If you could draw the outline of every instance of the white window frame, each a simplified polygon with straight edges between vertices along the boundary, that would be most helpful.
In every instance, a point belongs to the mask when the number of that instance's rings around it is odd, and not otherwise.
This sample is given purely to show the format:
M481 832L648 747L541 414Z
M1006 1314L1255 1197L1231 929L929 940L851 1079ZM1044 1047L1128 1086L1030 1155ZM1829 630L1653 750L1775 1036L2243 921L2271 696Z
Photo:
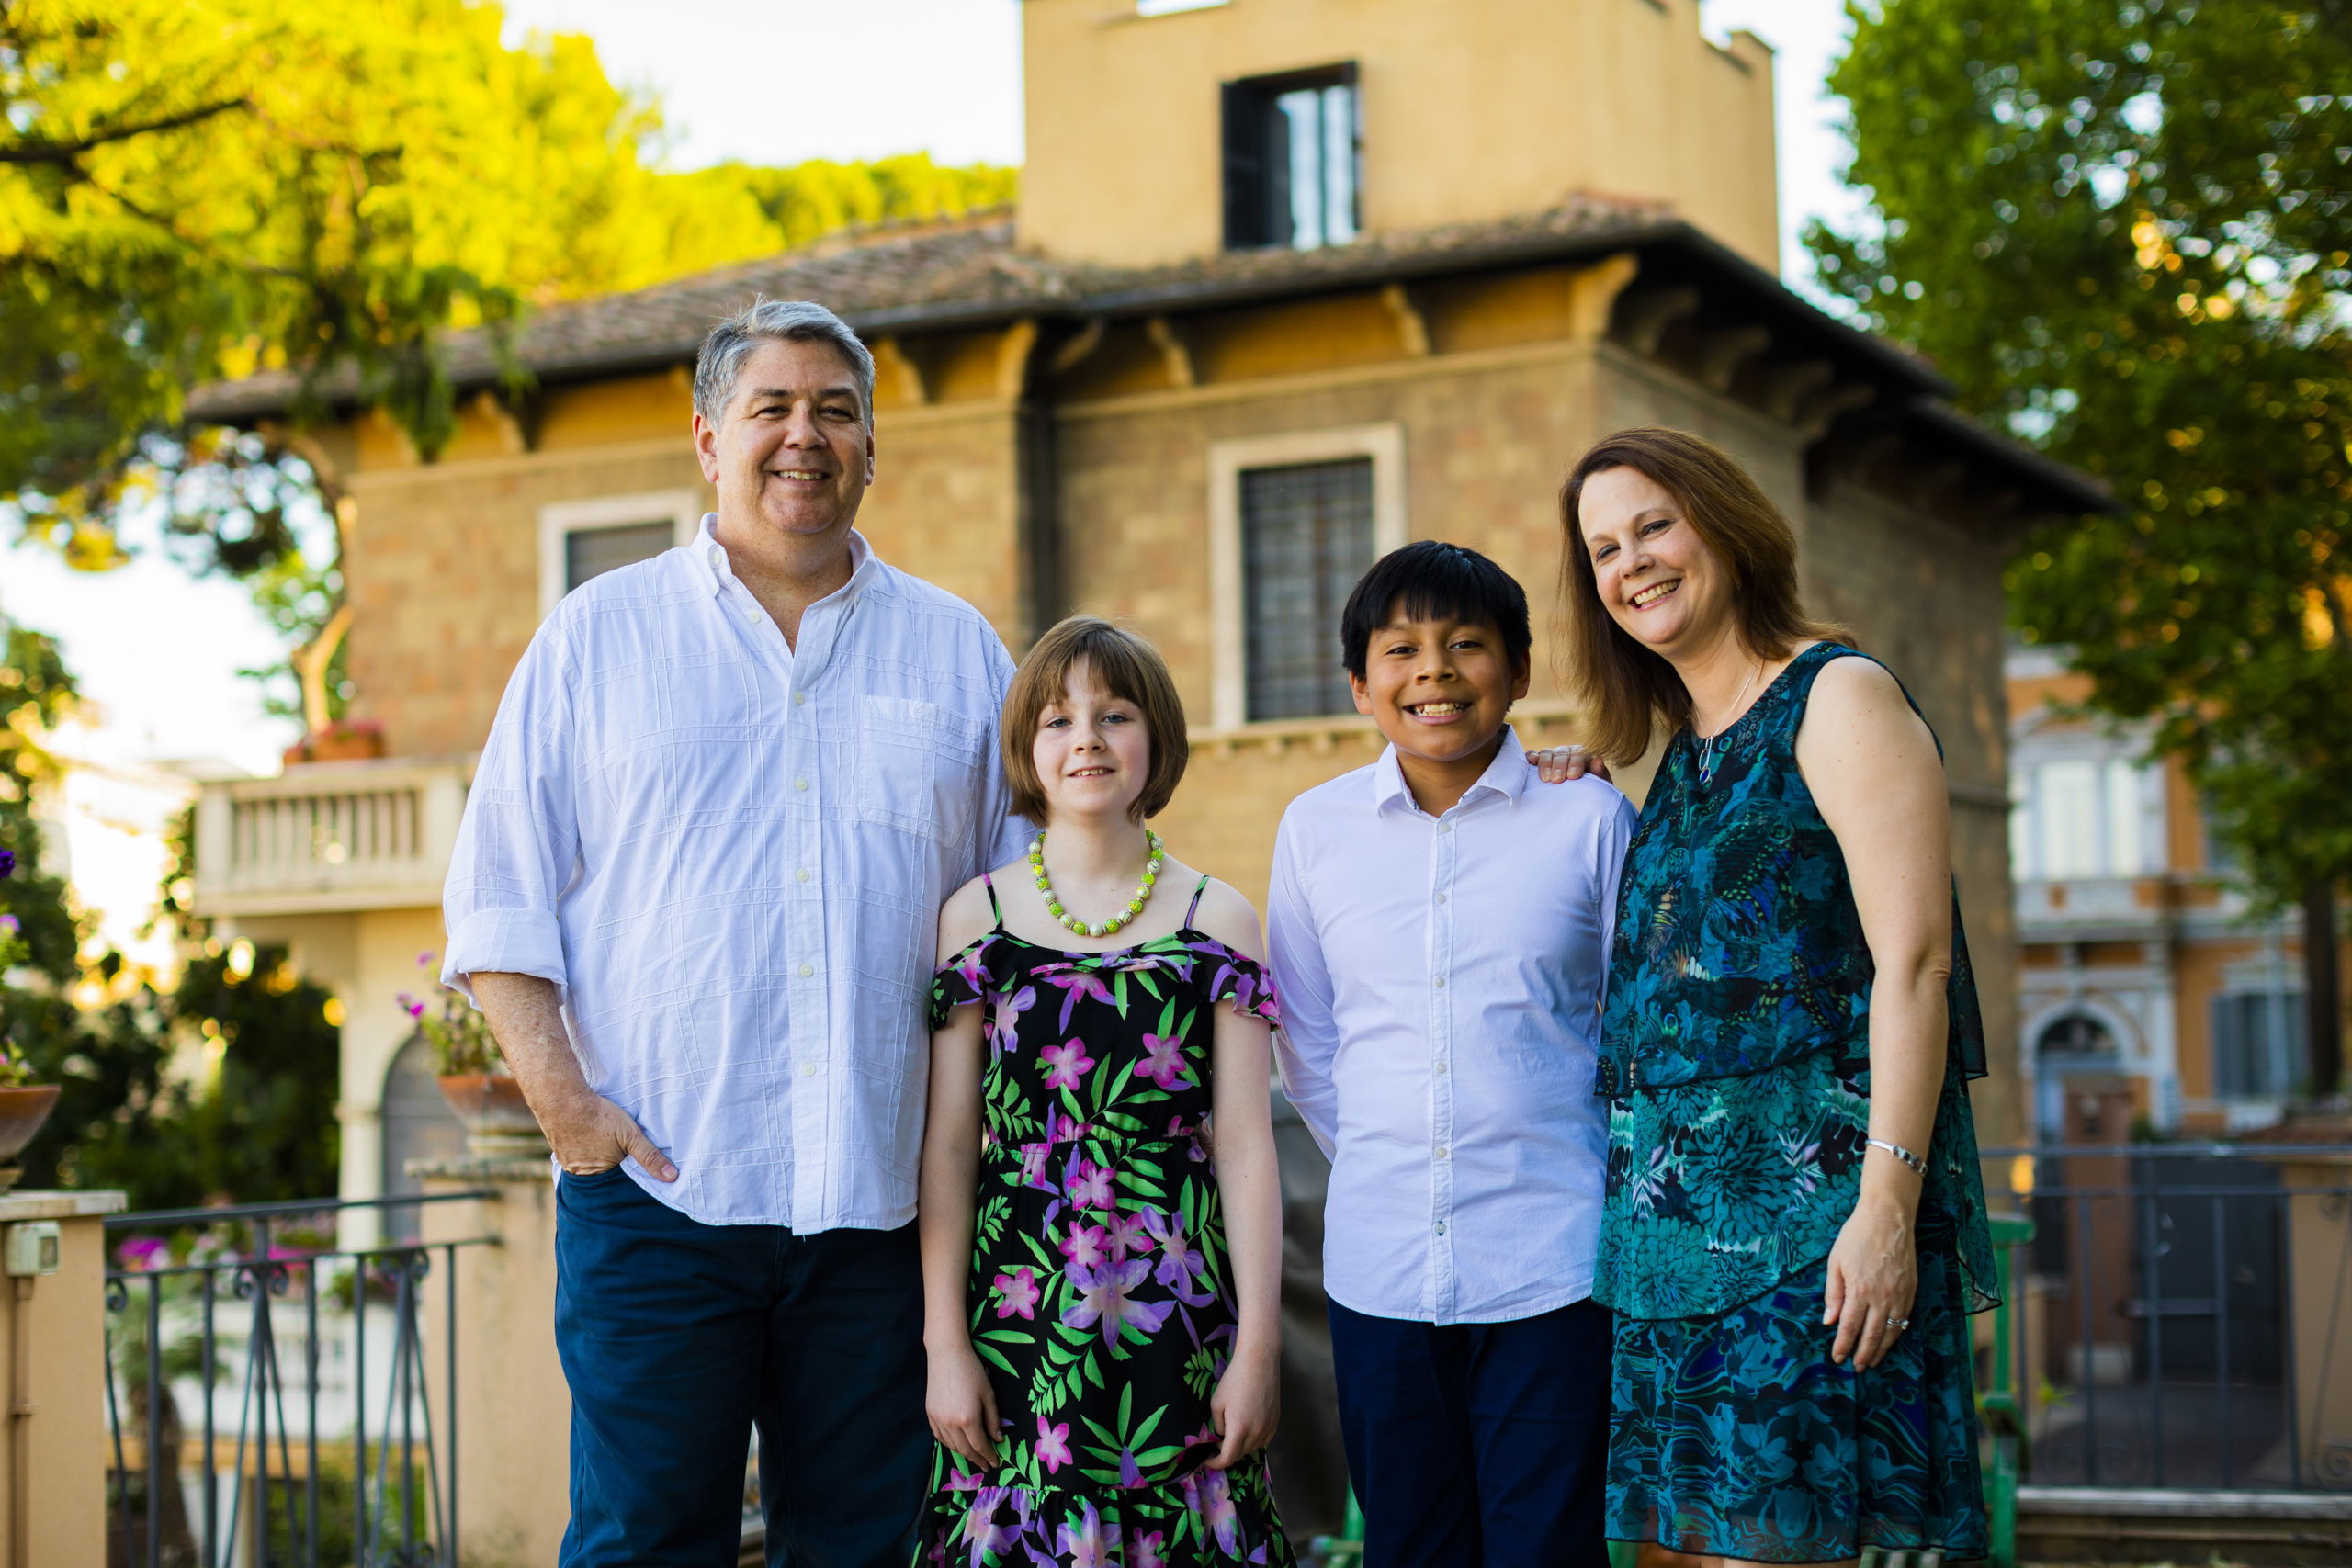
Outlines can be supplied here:
M551 614L566 592L567 536L600 527L645 525L667 518L673 523L673 544L687 545L696 536L706 508L701 491L680 489L548 503L539 508L537 528L540 604L542 618Z
M1405 429L1400 423L1390 422L1217 441L1208 448L1210 582L1212 597L1212 725L1219 732L1247 727L1247 666L1240 477L1244 470L1365 457L1373 459L1374 558L1378 558L1408 543ZM1272 720L1268 724L1295 726L1298 720Z

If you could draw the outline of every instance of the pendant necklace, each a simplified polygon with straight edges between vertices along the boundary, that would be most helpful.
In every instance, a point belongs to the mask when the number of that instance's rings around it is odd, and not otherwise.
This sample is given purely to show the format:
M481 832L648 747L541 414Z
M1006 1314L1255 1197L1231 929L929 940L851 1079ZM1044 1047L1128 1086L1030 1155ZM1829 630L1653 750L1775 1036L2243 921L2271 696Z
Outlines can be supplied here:
M1102 921L1090 922L1077 919L1067 911L1052 889L1044 861L1045 832L1041 829L1030 845L1028 859L1035 883L1052 917L1066 929L1080 936L1100 937L1113 934L1140 915L1155 890L1157 876L1163 864L1163 842L1156 832L1145 829L1149 856L1139 886L1123 908Z
M1717 743L1744 715L1739 713L1739 705L1763 667L1760 660L1744 682L1731 705L1737 716L1725 724L1713 734L1702 738L1700 742L1702 754L1698 771L1700 782L1703 784L1711 783L1714 763L1714 750Z

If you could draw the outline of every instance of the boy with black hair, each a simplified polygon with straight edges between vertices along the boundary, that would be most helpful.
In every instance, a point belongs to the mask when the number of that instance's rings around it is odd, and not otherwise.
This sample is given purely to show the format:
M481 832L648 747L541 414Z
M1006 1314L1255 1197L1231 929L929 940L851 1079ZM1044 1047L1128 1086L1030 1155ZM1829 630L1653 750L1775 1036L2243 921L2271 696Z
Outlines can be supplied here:
M1619 874L1635 814L1621 794L1597 777L1541 785L1506 717L1530 685L1532 636L1524 590L1485 556L1450 544L1422 541L1383 557L1357 585L1342 613L1341 645L1355 702L1391 742L1379 761L1305 793L1289 806L1279 831L1269 910L1270 946L1285 1021L1276 1043L1285 1090L1333 1165L1326 1213L1325 1271L1348 1470L1366 1517L1365 1568L1601 1568L1611 1330L1608 1311L1589 1300L1607 1146L1604 1106L1593 1094L1599 1014Z

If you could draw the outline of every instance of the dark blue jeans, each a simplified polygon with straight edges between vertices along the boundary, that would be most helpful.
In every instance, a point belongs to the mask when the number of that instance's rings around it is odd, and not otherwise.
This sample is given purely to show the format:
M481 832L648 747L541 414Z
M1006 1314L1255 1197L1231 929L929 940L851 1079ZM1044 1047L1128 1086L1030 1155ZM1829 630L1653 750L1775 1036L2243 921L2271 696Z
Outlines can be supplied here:
M1611 1314L1589 1300L1527 1319L1505 1323L1442 1325L1371 1316L1332 1303L1329 1309L1342 1433L1351 1481L1366 1519L1364 1568L1608 1568L1602 1521L1611 1384Z
M703 1224L660 1203L617 1170L558 1182L556 1341L572 1396L571 1519L560 1554L561 1568L731 1568L738 1555L743 1466L756 1423L770 1565L796 1568L907 1568L929 1464L919 1253L912 1224L891 1231L836 1230L802 1237L778 1226Z

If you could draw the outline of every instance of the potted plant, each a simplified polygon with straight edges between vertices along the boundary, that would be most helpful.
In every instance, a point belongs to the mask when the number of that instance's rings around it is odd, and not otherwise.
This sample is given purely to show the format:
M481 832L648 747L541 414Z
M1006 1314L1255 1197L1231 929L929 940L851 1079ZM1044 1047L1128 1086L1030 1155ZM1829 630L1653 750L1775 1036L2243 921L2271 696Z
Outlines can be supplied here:
M415 1021L432 1055L439 1091L468 1134L470 1152L483 1158L545 1156L548 1146L516 1080L510 1075L485 1020L459 994L434 982L439 1005L403 992L399 1003ZM430 973L436 955L429 952L419 955L418 965Z
M59 1086L31 1084L31 1067L13 1040L0 1035L0 1193L6 1193L22 1175L15 1158L40 1131L56 1104L60 1092ZM0 975L16 966L27 956L17 919L13 915L0 914ZM12 876L17 863L13 852L0 849L0 881Z
M320 762L378 760L386 754L385 738L380 725L371 720L336 719L311 731L285 753L286 763Z

